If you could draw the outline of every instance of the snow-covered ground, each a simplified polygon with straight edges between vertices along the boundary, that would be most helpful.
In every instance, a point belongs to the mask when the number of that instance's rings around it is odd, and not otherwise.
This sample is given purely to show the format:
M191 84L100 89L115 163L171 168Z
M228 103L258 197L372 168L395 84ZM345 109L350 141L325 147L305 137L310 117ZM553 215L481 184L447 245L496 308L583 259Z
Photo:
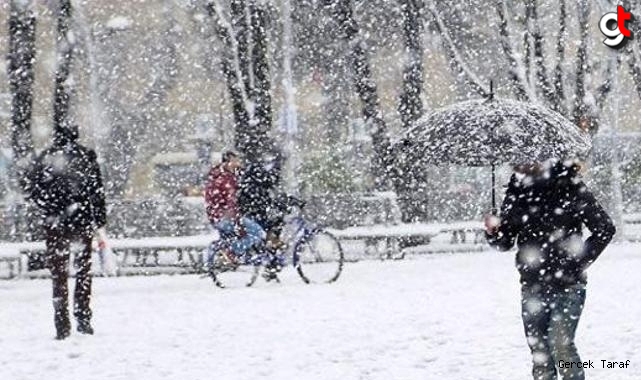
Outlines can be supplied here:
M347 265L340 280L334 285L304 285L290 269L279 284L258 283L257 288L221 290L197 276L167 276L95 279L94 304L95 337L74 335L65 342L54 341L49 280L17 280L0 282L0 379L14 380L119 379L254 379L401 380L405 379L506 380L529 379L530 358L521 327L518 283L511 254L489 252L412 257L403 261L369 261ZM593 360L598 367L587 371L587 378L598 380L641 379L641 305L639 295L641 287L641 245L626 244L611 247L591 270L586 307L576 341L584 360ZM628 360L632 363L628 369L600 369L601 360Z

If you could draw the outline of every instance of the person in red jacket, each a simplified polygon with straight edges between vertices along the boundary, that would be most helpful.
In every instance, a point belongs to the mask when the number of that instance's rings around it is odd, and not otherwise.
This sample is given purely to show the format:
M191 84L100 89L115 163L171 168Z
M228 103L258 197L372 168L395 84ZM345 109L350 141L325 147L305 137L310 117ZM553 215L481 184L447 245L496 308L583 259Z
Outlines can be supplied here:
M251 219L240 214L237 203L238 183L238 174L242 167L242 162L239 156L233 151L223 153L222 163L213 167L209 173L205 191L205 200L207 213L210 223L220 232L222 236L233 240L230 246L233 256L228 258L233 261L242 256L251 248L261 243L264 239L265 233L258 223Z

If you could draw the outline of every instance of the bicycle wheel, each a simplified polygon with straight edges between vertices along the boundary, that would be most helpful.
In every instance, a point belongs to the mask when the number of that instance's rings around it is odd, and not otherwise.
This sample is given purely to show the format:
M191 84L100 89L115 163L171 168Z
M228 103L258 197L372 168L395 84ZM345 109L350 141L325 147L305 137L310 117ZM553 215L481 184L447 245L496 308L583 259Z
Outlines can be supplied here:
M213 281L215 285L221 288L234 288L249 287L253 285L258 277L260 268L260 264L251 259L243 260L237 260L224 249L219 249L214 254L214 258L210 262L208 266L208 275Z
M331 283L337 280L342 271L344 260L344 256L342 248L337 238L328 232L324 231L318 231L309 237L301 240L296 245L294 251L294 262L299 275L305 283Z

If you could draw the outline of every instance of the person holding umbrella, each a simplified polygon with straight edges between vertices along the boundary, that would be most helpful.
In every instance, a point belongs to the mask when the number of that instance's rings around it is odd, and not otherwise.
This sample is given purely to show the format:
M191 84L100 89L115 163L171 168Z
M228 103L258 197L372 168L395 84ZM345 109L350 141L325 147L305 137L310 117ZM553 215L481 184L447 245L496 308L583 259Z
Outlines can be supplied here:
M615 235L615 228L610 218L579 177L580 164L576 161L559 161L566 158L587 157L591 149L591 138L586 132L558 113L539 104L494 98L492 82L486 99L470 100L453 104L424 116L407 129L395 147L397 154L396 163L406 171L419 171L433 165L491 166L492 214L485 217L488 243L502 250L509 250L517 243L516 265L521 275L523 320L527 341L533 356L533 375L536 380L557 380L557 366L562 379L583 380L585 375L574 342L574 336L585 300L586 270L599 256ZM495 166L509 163L514 169L499 215L496 217ZM592 233L584 242L581 234L584 225Z
M522 289L522 316L527 342L531 350L533 359L533 379L538 380L557 380L557 369L562 379L584 380L585 376L574 339L586 296L586 270L599 256L613 238L615 227L609 216L578 176L580 165L575 161L549 161L544 164L536 163L516 165L508 186L499 216L489 215L484 218L488 243L503 251L511 249L517 243L516 265L519 272ZM592 233L584 242L582 236L583 225Z

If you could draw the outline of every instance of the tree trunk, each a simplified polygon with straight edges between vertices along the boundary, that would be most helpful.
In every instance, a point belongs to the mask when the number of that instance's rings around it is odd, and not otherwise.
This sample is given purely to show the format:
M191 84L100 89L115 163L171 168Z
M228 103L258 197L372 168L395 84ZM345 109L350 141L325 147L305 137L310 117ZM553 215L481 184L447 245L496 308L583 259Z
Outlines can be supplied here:
M272 106L270 71L268 55L268 41L266 12L264 8L256 4L256 0L252 0L249 8L250 14L252 42L252 48L251 55L252 59L253 83L253 102L255 106L255 116L256 120L250 131L250 139L245 153L258 159L264 153L271 150L271 144L268 138L269 131L271 130L273 117ZM249 161L253 161L251 157Z
M577 6L579 15L578 20L578 24L580 27L580 39L576 59L576 83L574 99L573 120L575 123L583 128L587 128L591 134L596 133L596 124L592 116L594 116L585 101L586 93L586 76L588 69L587 50L588 46L590 6L588 0L578 0Z
M509 75L514 87L517 99L524 101L530 101L534 98L529 85L526 75L526 71L521 61L516 55L510 33L510 26L507 7L504 1L499 1L497 4L497 13L499 17L499 32L501 45L504 52L508 59L509 65L510 66Z
M351 47L348 60L354 71L353 76L354 84L358 95L363 105L362 114L365 122L373 128L372 134L372 141L375 157L372 173L374 173L375 189L384 189L389 187L392 176L392 165L391 144L387 132L387 127L382 114L376 85L373 79L365 44L359 36L359 28L353 16L352 0L337 0L333 4L335 15L337 19L341 33Z
M57 46L56 69L54 100L54 136L58 135L62 132L63 128L69 127L70 122L69 118L70 104L73 88L73 80L71 77L71 70L73 61L74 43L70 35L70 26L72 18L72 5L70 0L60 0L58 8L57 21Z
M22 160L33 153L34 149L31 130L33 100L34 66L36 53L35 46L35 40L36 18L29 5L22 1L14 0L10 2L9 35L8 75L12 97L11 118L11 137L14 156L14 167L18 168L23 165ZM19 168L16 178L21 178L22 174Z
M221 59L222 72L231 98L235 125L235 141L236 149L251 161L257 160L263 152L271 148L267 134L271 128L273 116L271 92L270 71L268 60L268 46L266 16L264 8L253 0L248 4L243 0L232 0L232 21L228 23L223 14L223 8L219 2L215 0L207 4L207 11L216 24L216 32L224 47Z
M145 134L151 132L153 120L157 118L157 114L166 100L168 94L175 85L179 70L177 45L180 37L176 35L176 21L172 13L170 1L166 1L163 14L167 22L167 29L163 36L162 44L158 49L157 55L151 58L156 63L153 68L155 79L145 94L143 94L141 102L132 107L123 106L110 113L113 120L108 143L106 162L110 162L107 168L107 183L106 190L109 197L122 197L129 182L131 172L135 164L140 146L144 141ZM117 100L111 99L112 102L118 104Z
M423 22L421 11L423 5L421 0L400 0L403 16L403 23L405 47L407 59L403 74L403 86L399 103L399 113L401 117L402 125L405 130L409 129L412 125L423 113L423 107L421 96L423 85L423 46L422 42ZM398 162L395 166L395 172L393 178L393 182L401 212L401 220L406 223L426 220L425 207L429 201L426 195L423 182L419 177L422 173L418 173L403 162ZM455 60L457 56L453 42L447 38L451 52L452 52L450 65L455 69L463 69ZM404 246L413 245L411 239L405 239L401 242ZM446 33L439 20L437 24L442 34ZM434 11L435 17L439 17Z
M236 39L237 48L236 52L240 71L242 75L241 78L248 95L253 87L252 75L250 66L251 64L251 52L250 45L253 31L250 28L250 11L245 0L231 0L230 6L231 12L231 25L233 32L230 37Z
M639 35L641 32L641 28L639 24L638 13L637 11L628 0L624 0L622 4L624 8L633 14L633 18L630 24L631 30L636 40L637 44L636 46L633 41L629 41L625 48L629 72L633 79L638 96L641 98L641 43Z
M555 98L557 102L556 109L561 114L566 115L568 111L565 102L565 97L563 81L563 64L565 61L565 47L567 40L567 19L566 0L559 0L559 33L557 41L557 61L554 73L554 86Z
M532 39L534 62L535 67L536 87L541 89L542 96L551 106L551 108L557 111L560 110L558 106L559 102L556 98L556 94L553 90L549 80L545 63L545 54L543 48L543 37L541 33L536 3L536 0L526 0L526 11L528 23L528 31Z
M422 0L400 0L404 19L404 31L405 49L407 56L407 62L403 74L403 87L400 97L399 108L402 124L405 129L409 128L423 113L423 106L421 98L421 94L423 85L423 44L422 42L423 20L421 16Z

